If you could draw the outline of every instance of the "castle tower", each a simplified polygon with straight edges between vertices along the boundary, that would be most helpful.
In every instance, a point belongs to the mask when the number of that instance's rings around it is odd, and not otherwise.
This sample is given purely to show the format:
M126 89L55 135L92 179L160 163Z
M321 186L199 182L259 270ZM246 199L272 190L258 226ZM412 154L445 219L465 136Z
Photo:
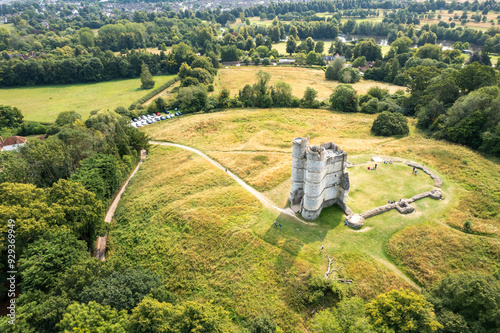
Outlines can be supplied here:
M289 199L292 205L300 203L304 194L304 179L306 163L306 159L304 158L306 149L308 146L308 138L297 138L293 140L293 153L292 166L291 187Z
M319 146L307 146L309 140L302 138L296 138L293 142L292 182L290 194L290 201L292 205L300 203L301 214L305 219L314 220L320 215L322 208L337 204L344 210L346 209L346 201L349 189L349 179L346 169L347 153L332 142L326 143Z

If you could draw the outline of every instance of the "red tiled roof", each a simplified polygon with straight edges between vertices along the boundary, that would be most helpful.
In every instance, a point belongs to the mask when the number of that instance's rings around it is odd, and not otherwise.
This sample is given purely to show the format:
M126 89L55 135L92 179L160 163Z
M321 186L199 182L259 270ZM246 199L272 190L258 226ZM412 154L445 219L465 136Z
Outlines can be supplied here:
M21 144L26 143L26 139L25 137L17 136L10 136L12 137L7 137L4 141L0 143L0 147L3 147L17 144Z

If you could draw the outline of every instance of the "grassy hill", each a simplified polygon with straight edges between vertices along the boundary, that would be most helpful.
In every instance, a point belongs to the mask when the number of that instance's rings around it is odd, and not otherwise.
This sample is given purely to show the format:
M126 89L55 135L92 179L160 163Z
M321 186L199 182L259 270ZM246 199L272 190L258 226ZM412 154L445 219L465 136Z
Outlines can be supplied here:
M268 313L287 331L303 331L312 310L317 310L314 303L305 302L303 296L313 291L311 276L322 276L328 264L327 255L335 256L335 265L343 266L338 276L353 279L354 283L343 292L369 299L381 292L396 288L414 288L415 282L425 287L451 272L472 270L491 272L500 258L498 195L500 167L496 160L489 160L467 148L425 138L412 127L410 136L402 138L373 137L368 131L375 116L302 109L270 109L266 110L232 110L216 113L185 116L146 127L144 131L157 140L171 141L196 147L222 163L281 207L285 207L289 186L292 137L309 135L312 144L333 140L347 151L351 162L365 161L373 155L405 158L424 163L444 179L444 200L423 199L415 203L416 212L406 217L393 211L368 219L360 232L343 226L343 212L337 207L329 207L310 225L264 207L226 174L195 154L177 149L153 146L146 161L120 202L111 236L111 260L123 260L141 264L158 272L169 287L181 297L219 303L229 309L237 325L258 314ZM396 165L380 165L377 171L367 171L366 166L350 168L352 191L349 203L355 210L362 211L387 201L432 188L432 182L427 175L410 176L407 167ZM473 231L487 234L492 237L465 234L461 229L465 220L471 220ZM283 225L281 229L272 227L274 220ZM329 295L328 301L335 302L335 295Z
M95 83L62 85L6 88L0 89L0 100L2 104L18 107L23 113L26 120L45 122L53 122L60 112L73 110L81 114L85 120L92 110L107 109L113 109L119 106L127 107L132 103L148 93L148 90L140 89L140 78L119 80ZM156 88L174 77L175 76L155 76Z
M395 288L411 288L410 284L381 259L355 247L373 236L370 232L354 232L344 227L341 223L343 213L336 207L329 208L315 226L289 220L266 208L225 173L198 156L184 150L154 146L138 173L132 180L119 205L114 226L110 233L110 252L107 260L123 261L148 267L160 275L167 286L181 298L215 302L229 310L235 322L242 324L245 319L268 313L288 332L305 331L306 322L315 306L305 299L314 289L310 282L310 276L322 276L328 264L327 254L335 256L338 266L344 265L340 276L354 279L355 283L343 292L369 299L382 292ZM326 304L336 302L334 295L326 294ZM271 226L276 218L283 226L281 230ZM382 242L371 242L382 253ZM326 247L322 254L319 250L321 245Z

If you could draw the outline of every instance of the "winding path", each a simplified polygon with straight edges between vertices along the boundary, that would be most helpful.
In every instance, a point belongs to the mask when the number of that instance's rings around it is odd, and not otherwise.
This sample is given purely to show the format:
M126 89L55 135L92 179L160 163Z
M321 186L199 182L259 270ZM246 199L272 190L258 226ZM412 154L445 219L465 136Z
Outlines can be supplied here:
M136 173L145 159L146 155L146 151L142 149L141 153L141 157L139 163L131 174L118 193L113 201L106 214L104 221L108 223L111 223L116 209L121 198L121 197L125 190L130 180ZM107 231L104 237L99 236L96 243L95 257L102 261L106 260L105 259L106 246L108 233Z
M265 205L291 217L305 224L312 225L316 225L313 223L306 222L296 216L294 212L290 208L282 209L274 205L262 194L246 183L233 173L211 158L202 152L194 148L178 144L166 142L150 141L150 144L176 147L190 151L202 157L215 166L220 169L227 172L228 175ZM421 289L418 285L407 276L393 264L383 258L374 258L403 279L419 292Z
M190 151L197 154L205 159L213 165L222 170L227 172L228 175L249 192L265 205L291 217L302 223L310 225L314 225L315 224L304 221L296 216L294 212L289 208L282 209L276 206L268 200L268 198L262 194L246 183L236 175L208 156L202 152L196 149L191 147L173 143L166 142L150 141L149 144L170 146L179 148Z

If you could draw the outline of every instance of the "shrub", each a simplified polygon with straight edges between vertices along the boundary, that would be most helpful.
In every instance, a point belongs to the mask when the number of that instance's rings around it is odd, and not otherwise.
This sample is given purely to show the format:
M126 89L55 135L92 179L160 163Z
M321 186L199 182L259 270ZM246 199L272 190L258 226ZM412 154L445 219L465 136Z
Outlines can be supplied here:
M271 64L270 59L271 58L267 58L267 57L263 59L262 64L263 65L267 66Z
M339 84L336 88L334 92L330 97L331 108L335 110L347 112L354 112L358 111L359 98L355 90L350 85L344 84Z
M208 92L213 92L214 90L214 85L213 84L209 84L207 87Z
M376 86L372 87L368 90L368 95L372 95L371 96L376 98L379 100L383 100L385 96L386 96L389 94L389 90L387 88L383 88Z
M408 122L406 117L399 113L393 113L384 111L377 117L373 123L371 130L375 135L387 136L398 135L406 135L409 133Z
M376 98L372 98L366 103L362 106L361 111L361 112L369 114L374 114L378 112L378 99Z
M255 318L250 321L249 327L249 331L252 333L272 333L276 332L276 325L272 318L266 315L262 316L260 316Z

